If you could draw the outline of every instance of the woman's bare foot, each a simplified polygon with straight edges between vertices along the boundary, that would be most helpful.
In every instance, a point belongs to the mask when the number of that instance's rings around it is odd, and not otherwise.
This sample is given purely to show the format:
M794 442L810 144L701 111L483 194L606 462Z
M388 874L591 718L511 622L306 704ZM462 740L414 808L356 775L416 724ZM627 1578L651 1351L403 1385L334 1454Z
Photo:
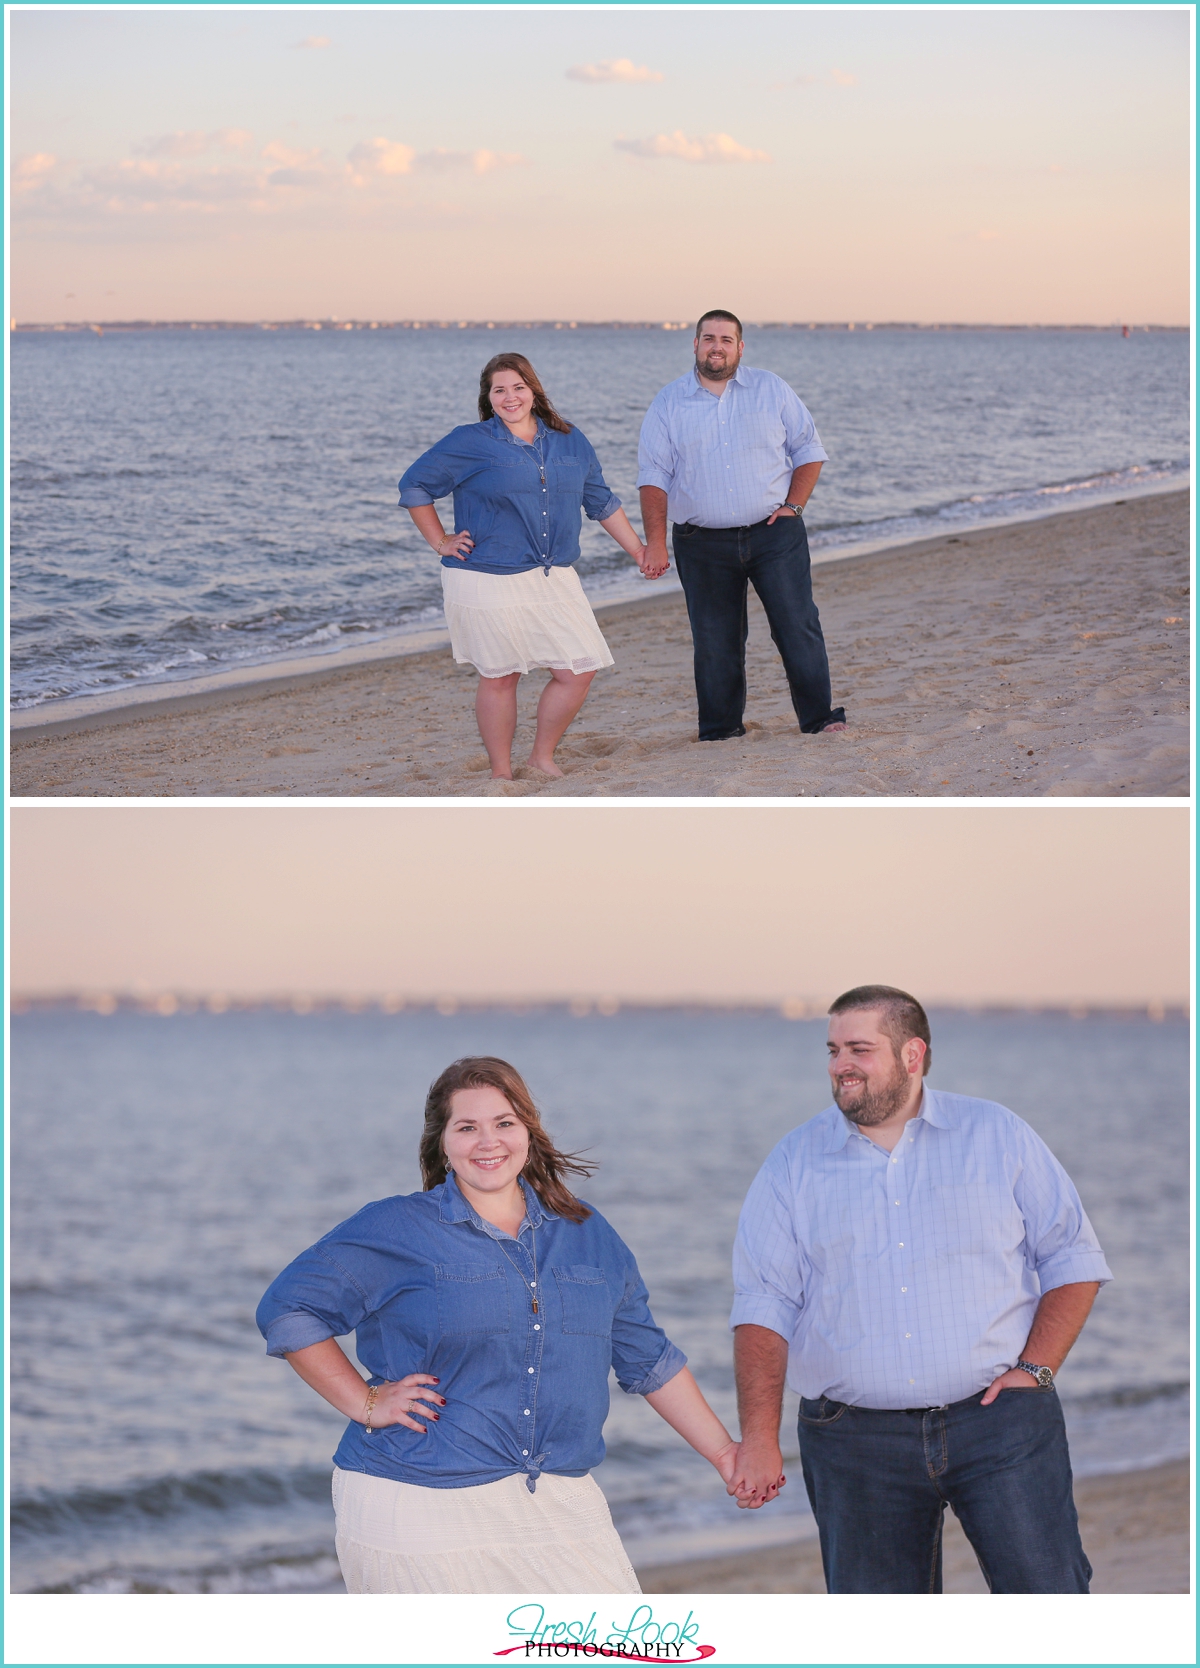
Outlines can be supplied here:
M546 761L540 761L531 755L526 765L526 769L551 778L562 778L565 773L554 763L553 759Z
M510 768L508 771L496 769L491 770L491 780L504 780L511 781L514 779Z

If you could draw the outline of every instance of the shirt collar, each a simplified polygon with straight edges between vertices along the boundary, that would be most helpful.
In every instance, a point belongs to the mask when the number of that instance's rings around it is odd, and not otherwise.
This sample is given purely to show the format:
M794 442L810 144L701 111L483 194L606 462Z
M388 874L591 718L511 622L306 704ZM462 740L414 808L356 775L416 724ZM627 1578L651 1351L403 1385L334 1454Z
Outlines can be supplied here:
M924 1122L939 1128L955 1128L955 1121L935 1091L926 1084L923 1088L921 1108L913 1122ZM826 1149L829 1153L843 1150L851 1135L860 1133L856 1125L835 1106L830 1108L835 1118L831 1121Z
M710 390L704 388L700 380L697 367L693 366L690 391L693 395L707 394L711 397L720 398L720 396L712 396ZM726 381L742 385L747 386L743 373L744 365L740 361L733 376Z
M534 444L549 432L546 428L541 418L535 415L536 431L535 442L526 442L518 440L512 433L497 414L493 414L492 421L497 438L516 444L527 445Z
M470 1205L459 1188L452 1172L441 1186L440 1220L448 1223L469 1222L493 1238L507 1238L503 1231L482 1219ZM527 1225L535 1230L547 1220L557 1220L556 1215L543 1206L535 1191L522 1176L517 1180L525 1196L526 1214L521 1230Z

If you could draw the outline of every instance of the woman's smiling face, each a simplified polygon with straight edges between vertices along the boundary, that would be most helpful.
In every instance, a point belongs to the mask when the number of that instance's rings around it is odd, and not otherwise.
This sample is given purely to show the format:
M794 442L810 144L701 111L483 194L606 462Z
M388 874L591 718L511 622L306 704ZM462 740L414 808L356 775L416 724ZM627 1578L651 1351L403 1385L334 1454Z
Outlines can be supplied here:
M494 411L510 428L523 424L529 419L534 404L534 393L517 371L501 369L493 374L490 390L490 399Z
M514 1185L528 1157L530 1144L528 1131L500 1090L490 1085L459 1090L452 1096L450 1113L443 1135L443 1147L448 1164L460 1182L482 1193L498 1193Z

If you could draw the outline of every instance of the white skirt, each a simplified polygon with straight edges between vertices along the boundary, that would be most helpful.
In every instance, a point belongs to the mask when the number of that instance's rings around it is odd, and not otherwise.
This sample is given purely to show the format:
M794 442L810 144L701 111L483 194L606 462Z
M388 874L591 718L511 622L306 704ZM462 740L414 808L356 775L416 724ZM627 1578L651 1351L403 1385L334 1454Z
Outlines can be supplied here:
M641 1592L640 1586L613 1525L605 1497L590 1475L574 1478L542 1473L532 1494L522 1473L483 1485L451 1489L416 1486L334 1467L332 1485L338 1560L349 1593L558 1593Z
M544 667L581 673L595 671L614 663L574 567L552 567L547 575L541 567L508 575L465 571L442 566L444 610L456 662L475 666L482 676L494 678Z

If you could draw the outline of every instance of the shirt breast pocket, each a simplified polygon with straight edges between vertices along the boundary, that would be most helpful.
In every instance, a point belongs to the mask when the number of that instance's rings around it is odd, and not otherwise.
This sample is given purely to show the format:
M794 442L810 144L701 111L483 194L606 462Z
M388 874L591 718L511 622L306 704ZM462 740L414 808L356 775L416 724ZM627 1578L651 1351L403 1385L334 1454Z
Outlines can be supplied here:
M562 1329L564 1334L610 1337L612 1329L613 1303L602 1269L586 1265L571 1265L564 1268L553 1267L552 1272L559 1292L562 1310Z
M584 475L584 468L580 461L573 459L556 460L547 466L547 481L553 492L569 494L578 499L582 494Z
M439 1327L442 1333L498 1334L508 1332L510 1327L509 1288L503 1272L493 1265L468 1263L436 1265L436 1292Z

